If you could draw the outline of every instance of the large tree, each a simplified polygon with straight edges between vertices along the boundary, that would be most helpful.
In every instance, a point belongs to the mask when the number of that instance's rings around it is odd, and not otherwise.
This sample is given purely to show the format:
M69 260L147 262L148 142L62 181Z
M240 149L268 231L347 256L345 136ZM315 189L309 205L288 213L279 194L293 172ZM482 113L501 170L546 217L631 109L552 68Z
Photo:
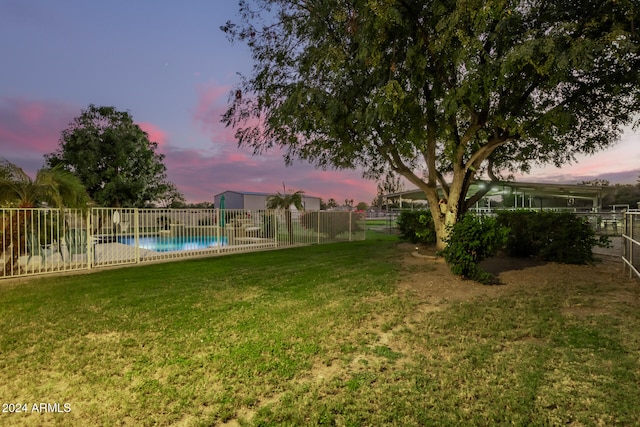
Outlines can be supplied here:
M101 206L126 207L143 207L149 204L172 196L176 188L167 181L164 155L156 152L158 144L150 140L147 134L134 122L130 113L118 111L113 107L91 105L62 132L59 149L55 152L45 156L50 166L61 165L76 174L85 185L92 199Z
M324 168L363 168L366 177L377 177L391 169L424 191L432 211L441 248L448 229L483 193L467 196L471 181L481 175L496 179L515 170L527 171L534 163L566 163L579 153L593 153L614 143L639 107L640 65L638 26L640 2L636 0L256 0L240 2L240 21L222 26L232 40L247 43L253 53L254 69L234 90L223 121L234 128L240 145L252 147L257 153L274 146L285 148L287 162L300 157Z

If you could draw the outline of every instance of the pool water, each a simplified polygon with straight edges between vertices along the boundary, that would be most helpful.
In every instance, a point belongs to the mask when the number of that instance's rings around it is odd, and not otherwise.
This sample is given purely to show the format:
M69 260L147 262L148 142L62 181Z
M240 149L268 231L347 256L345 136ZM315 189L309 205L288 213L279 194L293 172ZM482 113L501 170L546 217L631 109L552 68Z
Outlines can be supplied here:
M216 236L184 236L180 237L166 236L152 236L150 237L141 237L138 239L140 248L161 252L177 251L198 250L217 247L226 243L226 238L222 238L221 243ZM135 247L135 237L131 236L118 237L118 242Z

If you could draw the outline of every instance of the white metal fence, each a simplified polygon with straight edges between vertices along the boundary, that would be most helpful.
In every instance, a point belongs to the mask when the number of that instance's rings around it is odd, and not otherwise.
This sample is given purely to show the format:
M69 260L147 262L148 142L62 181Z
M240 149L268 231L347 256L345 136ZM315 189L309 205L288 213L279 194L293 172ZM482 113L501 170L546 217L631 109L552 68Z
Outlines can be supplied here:
M634 274L640 278L640 211L635 211L631 212L626 212L625 215L624 232L622 236L623 240L623 261L629 272L630 277Z
M0 223L2 234L0 245L0 279L14 277L97 268L109 266L165 261L197 257L344 241L365 240L365 216L355 212L339 212L319 211L293 212L282 210L182 209L136 209L94 208L89 210L21 209L0 209Z
M613 236L622 236L624 229L624 212L618 211L610 211L608 212L576 212L576 216L586 219L598 235L599 234Z

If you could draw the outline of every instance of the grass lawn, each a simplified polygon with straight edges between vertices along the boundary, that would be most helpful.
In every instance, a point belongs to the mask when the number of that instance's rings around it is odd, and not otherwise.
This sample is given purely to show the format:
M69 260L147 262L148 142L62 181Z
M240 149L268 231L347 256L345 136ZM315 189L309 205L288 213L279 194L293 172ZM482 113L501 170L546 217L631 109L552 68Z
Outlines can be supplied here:
M501 293L425 309L424 301L398 286L405 272L394 238L372 235L367 240L119 269L83 275L36 279L16 284L0 284L0 425L178 425L182 426L237 425L374 425L422 426L499 425L640 425L640 286L630 288L628 298L608 301L607 310L592 310L580 316L567 314L566 303L595 307L608 293L597 280L569 287L543 282L535 290L506 286Z

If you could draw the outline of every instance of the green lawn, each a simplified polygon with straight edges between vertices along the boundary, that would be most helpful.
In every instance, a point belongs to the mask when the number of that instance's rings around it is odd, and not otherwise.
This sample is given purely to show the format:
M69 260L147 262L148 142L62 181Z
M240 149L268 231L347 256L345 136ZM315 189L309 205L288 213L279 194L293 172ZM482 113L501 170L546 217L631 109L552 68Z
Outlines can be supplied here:
M206 426L227 423L238 425L439 425L640 425L640 309L638 288L629 289L629 298L617 303L615 313L593 311L592 315L579 317L563 315L563 301L596 303L606 290L590 283L570 291L548 283L531 293L514 289L497 298L481 297L468 302L443 305L439 311L417 310L421 301L396 287L402 270L393 237L369 236L369 240L119 269L84 275L40 279L14 284L0 283L0 399L4 410L16 410L11 404L27 404L27 413L0 413L0 425L163 425ZM40 403L50 403L49 413L34 412Z

